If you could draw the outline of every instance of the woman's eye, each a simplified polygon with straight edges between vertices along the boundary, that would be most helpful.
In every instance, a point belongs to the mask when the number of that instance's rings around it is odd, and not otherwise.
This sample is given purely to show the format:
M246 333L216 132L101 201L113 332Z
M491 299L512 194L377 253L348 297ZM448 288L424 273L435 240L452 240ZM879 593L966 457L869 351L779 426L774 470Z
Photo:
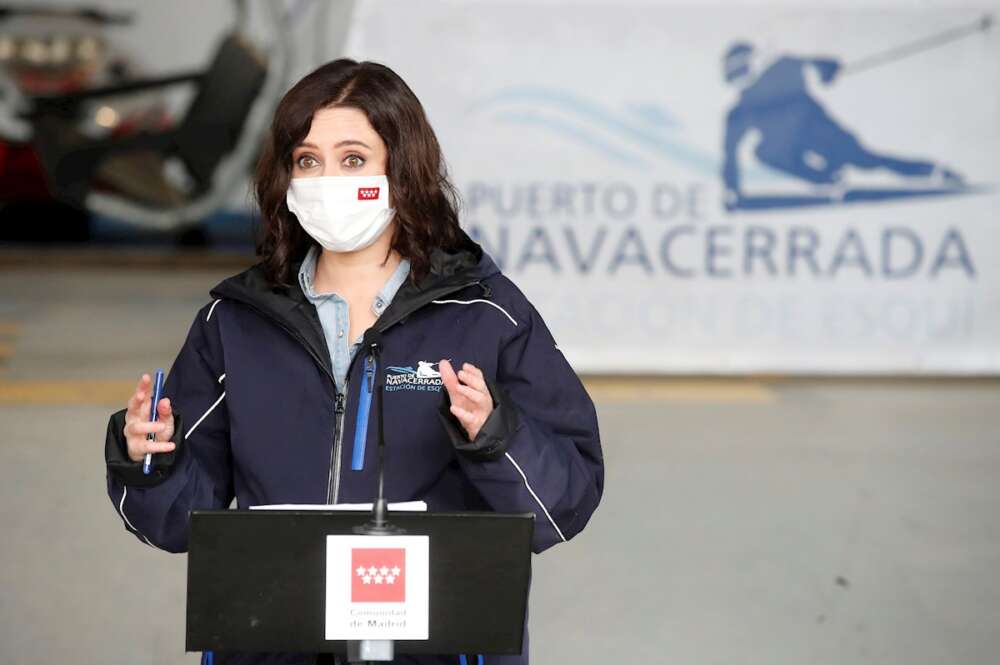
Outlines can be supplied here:
M307 155L303 155L297 159L297 167L304 169L309 169L314 167L317 163L315 159L311 156Z
M345 165L350 168L359 168L364 165L364 159L357 155L349 155L344 161Z

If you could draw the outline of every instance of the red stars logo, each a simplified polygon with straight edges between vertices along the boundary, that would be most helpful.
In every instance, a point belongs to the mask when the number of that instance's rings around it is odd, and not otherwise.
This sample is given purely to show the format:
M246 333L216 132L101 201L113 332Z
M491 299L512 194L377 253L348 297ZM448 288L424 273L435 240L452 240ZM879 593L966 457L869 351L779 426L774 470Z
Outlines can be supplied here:
M362 187L358 189L358 200L374 200L378 199L380 187Z
M351 598L352 602L405 602L405 548L352 548L352 573Z

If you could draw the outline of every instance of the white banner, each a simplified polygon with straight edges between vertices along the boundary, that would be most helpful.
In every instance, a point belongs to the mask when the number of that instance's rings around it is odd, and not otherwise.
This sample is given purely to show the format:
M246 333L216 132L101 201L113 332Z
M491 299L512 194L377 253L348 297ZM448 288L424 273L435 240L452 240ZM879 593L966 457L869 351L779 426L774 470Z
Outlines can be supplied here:
M1000 244L997 240L1000 150L1000 30L985 17L1000 13L996 2L977 9L801 6L709 7L638 4L518 3L360 2L348 44L348 56L386 62L409 83L426 107L464 200L463 223L536 305L578 372L781 372L994 373L1000 370Z

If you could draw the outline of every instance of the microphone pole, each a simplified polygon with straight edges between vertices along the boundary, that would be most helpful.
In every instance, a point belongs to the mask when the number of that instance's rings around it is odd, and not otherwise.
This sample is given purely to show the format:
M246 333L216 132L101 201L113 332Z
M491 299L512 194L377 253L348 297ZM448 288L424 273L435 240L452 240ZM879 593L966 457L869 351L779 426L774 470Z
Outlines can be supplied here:
M376 402L377 436L377 495L373 504L371 518L367 523L353 528L353 532L360 535L377 536L387 536L403 534L404 530L389 523L387 503L384 494L385 441L384 434L383 383L379 378L382 373L380 365L382 345L382 335L373 326L364 335L362 347L367 354L366 363L366 380ZM394 659L394 642L390 640L349 640L346 645L348 662L361 664L391 661Z
M377 495L372 508L371 521L354 529L356 533L367 535L394 535L404 533L404 530L391 524L388 520L388 511L387 502L384 496L385 454L384 415L384 385L381 379L382 369L379 365L383 346L381 333L372 327L365 334L362 345L368 354L366 362L371 364L369 371L374 375L365 379L370 381L369 389L374 391L373 398L376 402L377 436Z

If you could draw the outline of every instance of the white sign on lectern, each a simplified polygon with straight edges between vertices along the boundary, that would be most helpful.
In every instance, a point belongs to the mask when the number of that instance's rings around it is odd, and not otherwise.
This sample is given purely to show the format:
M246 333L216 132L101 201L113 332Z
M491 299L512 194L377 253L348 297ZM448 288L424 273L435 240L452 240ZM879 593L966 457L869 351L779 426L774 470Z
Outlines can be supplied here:
M327 640L428 640L429 570L429 538L425 536L358 536L331 535L327 539L326 599L326 621L325 636Z

